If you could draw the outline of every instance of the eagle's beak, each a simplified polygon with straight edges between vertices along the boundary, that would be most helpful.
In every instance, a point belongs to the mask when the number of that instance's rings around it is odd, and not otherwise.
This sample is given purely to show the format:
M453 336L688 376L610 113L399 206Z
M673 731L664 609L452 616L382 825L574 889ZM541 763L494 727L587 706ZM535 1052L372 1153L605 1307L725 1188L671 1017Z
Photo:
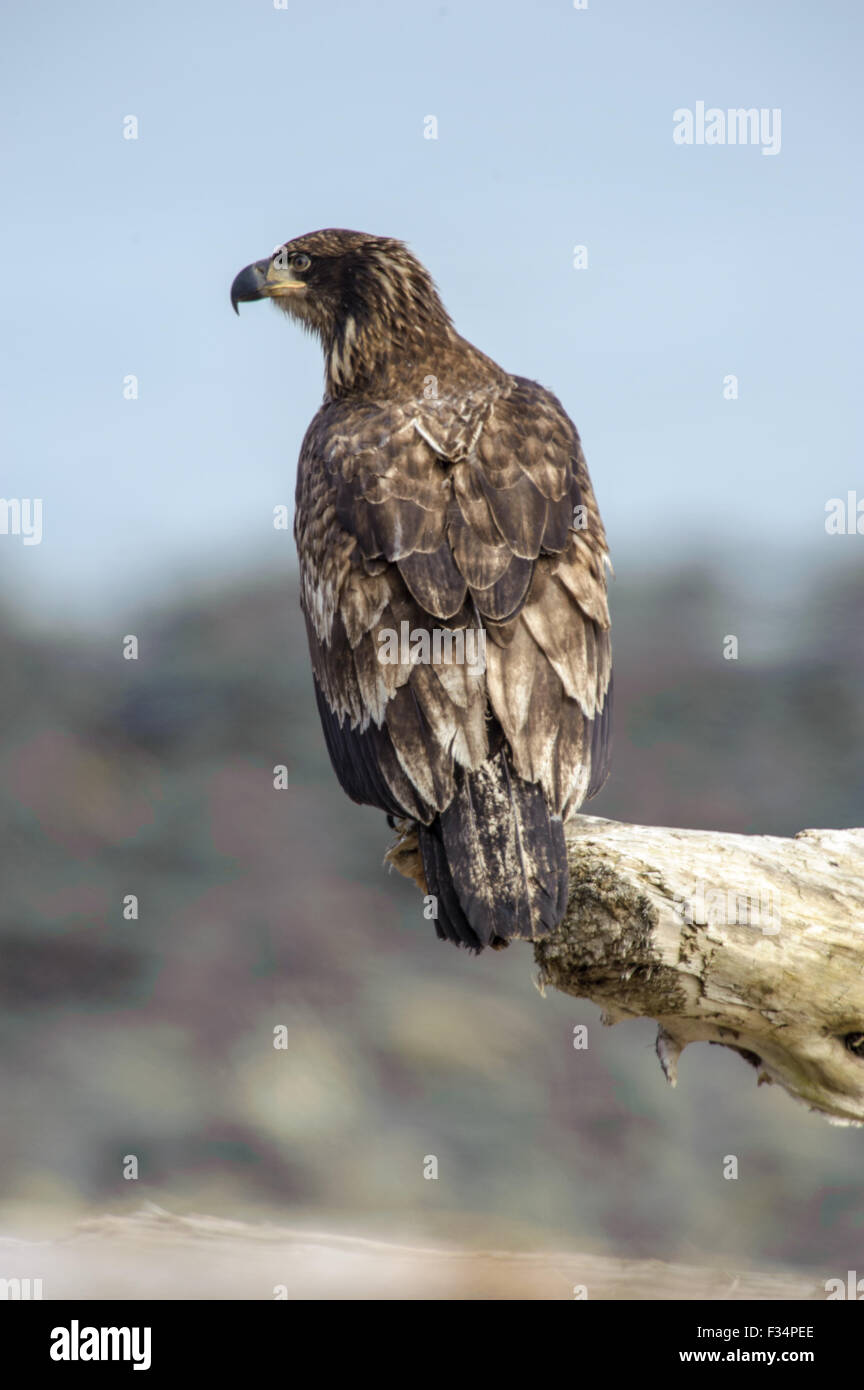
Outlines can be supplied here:
M231 289L231 302L236 314L239 314L238 303L257 300L263 297L265 293L266 273L269 266L269 261L263 260L247 266L235 277Z
M297 278L288 267L280 268L269 259L264 259L246 266L236 277L231 288L231 302L235 312L239 314L238 303L259 300L266 297L279 298L289 293L305 288L305 282Z

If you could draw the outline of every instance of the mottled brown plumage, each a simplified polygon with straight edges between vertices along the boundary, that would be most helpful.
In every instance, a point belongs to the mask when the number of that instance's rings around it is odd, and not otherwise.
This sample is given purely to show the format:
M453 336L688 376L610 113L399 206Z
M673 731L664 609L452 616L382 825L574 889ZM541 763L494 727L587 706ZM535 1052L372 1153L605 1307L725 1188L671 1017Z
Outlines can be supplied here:
M318 335L325 355L325 398L300 447L295 529L310 650L322 725L336 773L350 797L416 823L426 885L437 901L437 934L477 950L516 937L536 938L556 925L566 908L568 879L562 820L600 787L607 773L611 687L606 541L576 429L555 397L535 382L510 375L456 333L427 272L400 241L329 229L288 241L274 256L241 271L232 288L232 302L268 297ZM390 633L486 633L486 667L401 647L392 662L381 659Z

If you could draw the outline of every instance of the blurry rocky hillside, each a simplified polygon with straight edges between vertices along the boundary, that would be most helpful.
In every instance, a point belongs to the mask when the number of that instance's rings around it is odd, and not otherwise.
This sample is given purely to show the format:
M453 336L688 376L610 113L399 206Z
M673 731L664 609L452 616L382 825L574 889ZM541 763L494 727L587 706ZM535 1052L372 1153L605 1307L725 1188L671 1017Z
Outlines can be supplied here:
M132 1210L149 1198L170 1209L253 1219L256 1213L384 1238L449 1238L513 1248L546 1245L688 1261L717 1257L845 1272L860 1265L864 1218L861 1132L832 1129L779 1093L755 1087L754 1074L725 1049L690 1049L675 1093L667 1089L652 1051L654 1030L648 1021L603 1030L594 1006L536 992L530 946L474 958L437 942L413 887L381 867L390 836L383 815L348 802L334 781L318 726L293 579L213 592L136 618L140 659L121 659L122 631L36 637L9 612L3 617L0 680L3 847L0 955L3 1122L0 1128L0 1194L7 1230L63 1214ZM673 577L623 576L614 583L615 737L612 779L586 810L620 820L777 834L864 822L864 584L823 580L770 610L698 567ZM589 1023L589 1050L573 1050L573 1025ZM740 1180L723 1181L723 1157L739 1155ZM739 637L739 660L723 659L725 636ZM274 765L287 766L288 788L273 789ZM138 897L138 920L123 919L127 895ZM138 1157L138 1181L122 1177L128 1155ZM438 1157L438 1180L423 1177L427 1155ZM272 1046L281 1025L288 1047Z

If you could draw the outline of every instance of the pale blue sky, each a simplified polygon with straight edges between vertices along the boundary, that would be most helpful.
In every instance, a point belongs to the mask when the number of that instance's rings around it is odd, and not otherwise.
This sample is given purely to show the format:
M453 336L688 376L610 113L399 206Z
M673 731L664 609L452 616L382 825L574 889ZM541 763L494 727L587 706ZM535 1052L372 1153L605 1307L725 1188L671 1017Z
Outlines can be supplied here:
M617 566L717 549L742 565L766 547L807 565L821 556L860 566L864 538L824 536L825 500L864 485L859 434L862 202L859 105L862 13L857 1L732 0L729 4L591 0L585 12L565 0L353 4L316 0L275 11L271 0L163 0L85 4L18 7L2 19L3 355L2 495L44 498L44 542L34 547L0 535L0 573L8 597L58 621L131 609L139 597L256 561L276 574L294 551L291 536L271 530L273 504L292 500L297 446L322 394L319 349L266 304L231 314L227 292L235 272L282 240L321 226L344 226L404 237L432 271L460 331L513 371L538 378L560 395L581 431ZM782 150L773 158L752 147L677 147L671 113L703 100L710 106L781 108ZM740 400L723 401L725 374L740 377ZM139 376L140 400L123 401L125 374ZM589 269L571 268L575 243L588 245ZM140 139L122 139L123 117L139 118ZM438 141L423 139L424 116L438 117Z

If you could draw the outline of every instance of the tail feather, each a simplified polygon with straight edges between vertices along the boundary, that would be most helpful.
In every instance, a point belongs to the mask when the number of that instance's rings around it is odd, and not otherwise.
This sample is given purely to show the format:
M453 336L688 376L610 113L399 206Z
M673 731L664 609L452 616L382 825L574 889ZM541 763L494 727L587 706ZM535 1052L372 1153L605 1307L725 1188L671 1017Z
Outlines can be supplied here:
M417 825L419 844L427 888L437 901L437 913L434 924L439 939L451 941L477 953L483 949L483 945L464 913L453 882L440 832L440 826L437 820L430 826Z
M505 746L475 772L460 771L455 798L430 826L417 826L428 890L438 898L437 935L479 952L486 945L498 946L513 938L535 939L554 929L566 911L569 879L562 819L551 814L541 788L520 778L512 769Z

